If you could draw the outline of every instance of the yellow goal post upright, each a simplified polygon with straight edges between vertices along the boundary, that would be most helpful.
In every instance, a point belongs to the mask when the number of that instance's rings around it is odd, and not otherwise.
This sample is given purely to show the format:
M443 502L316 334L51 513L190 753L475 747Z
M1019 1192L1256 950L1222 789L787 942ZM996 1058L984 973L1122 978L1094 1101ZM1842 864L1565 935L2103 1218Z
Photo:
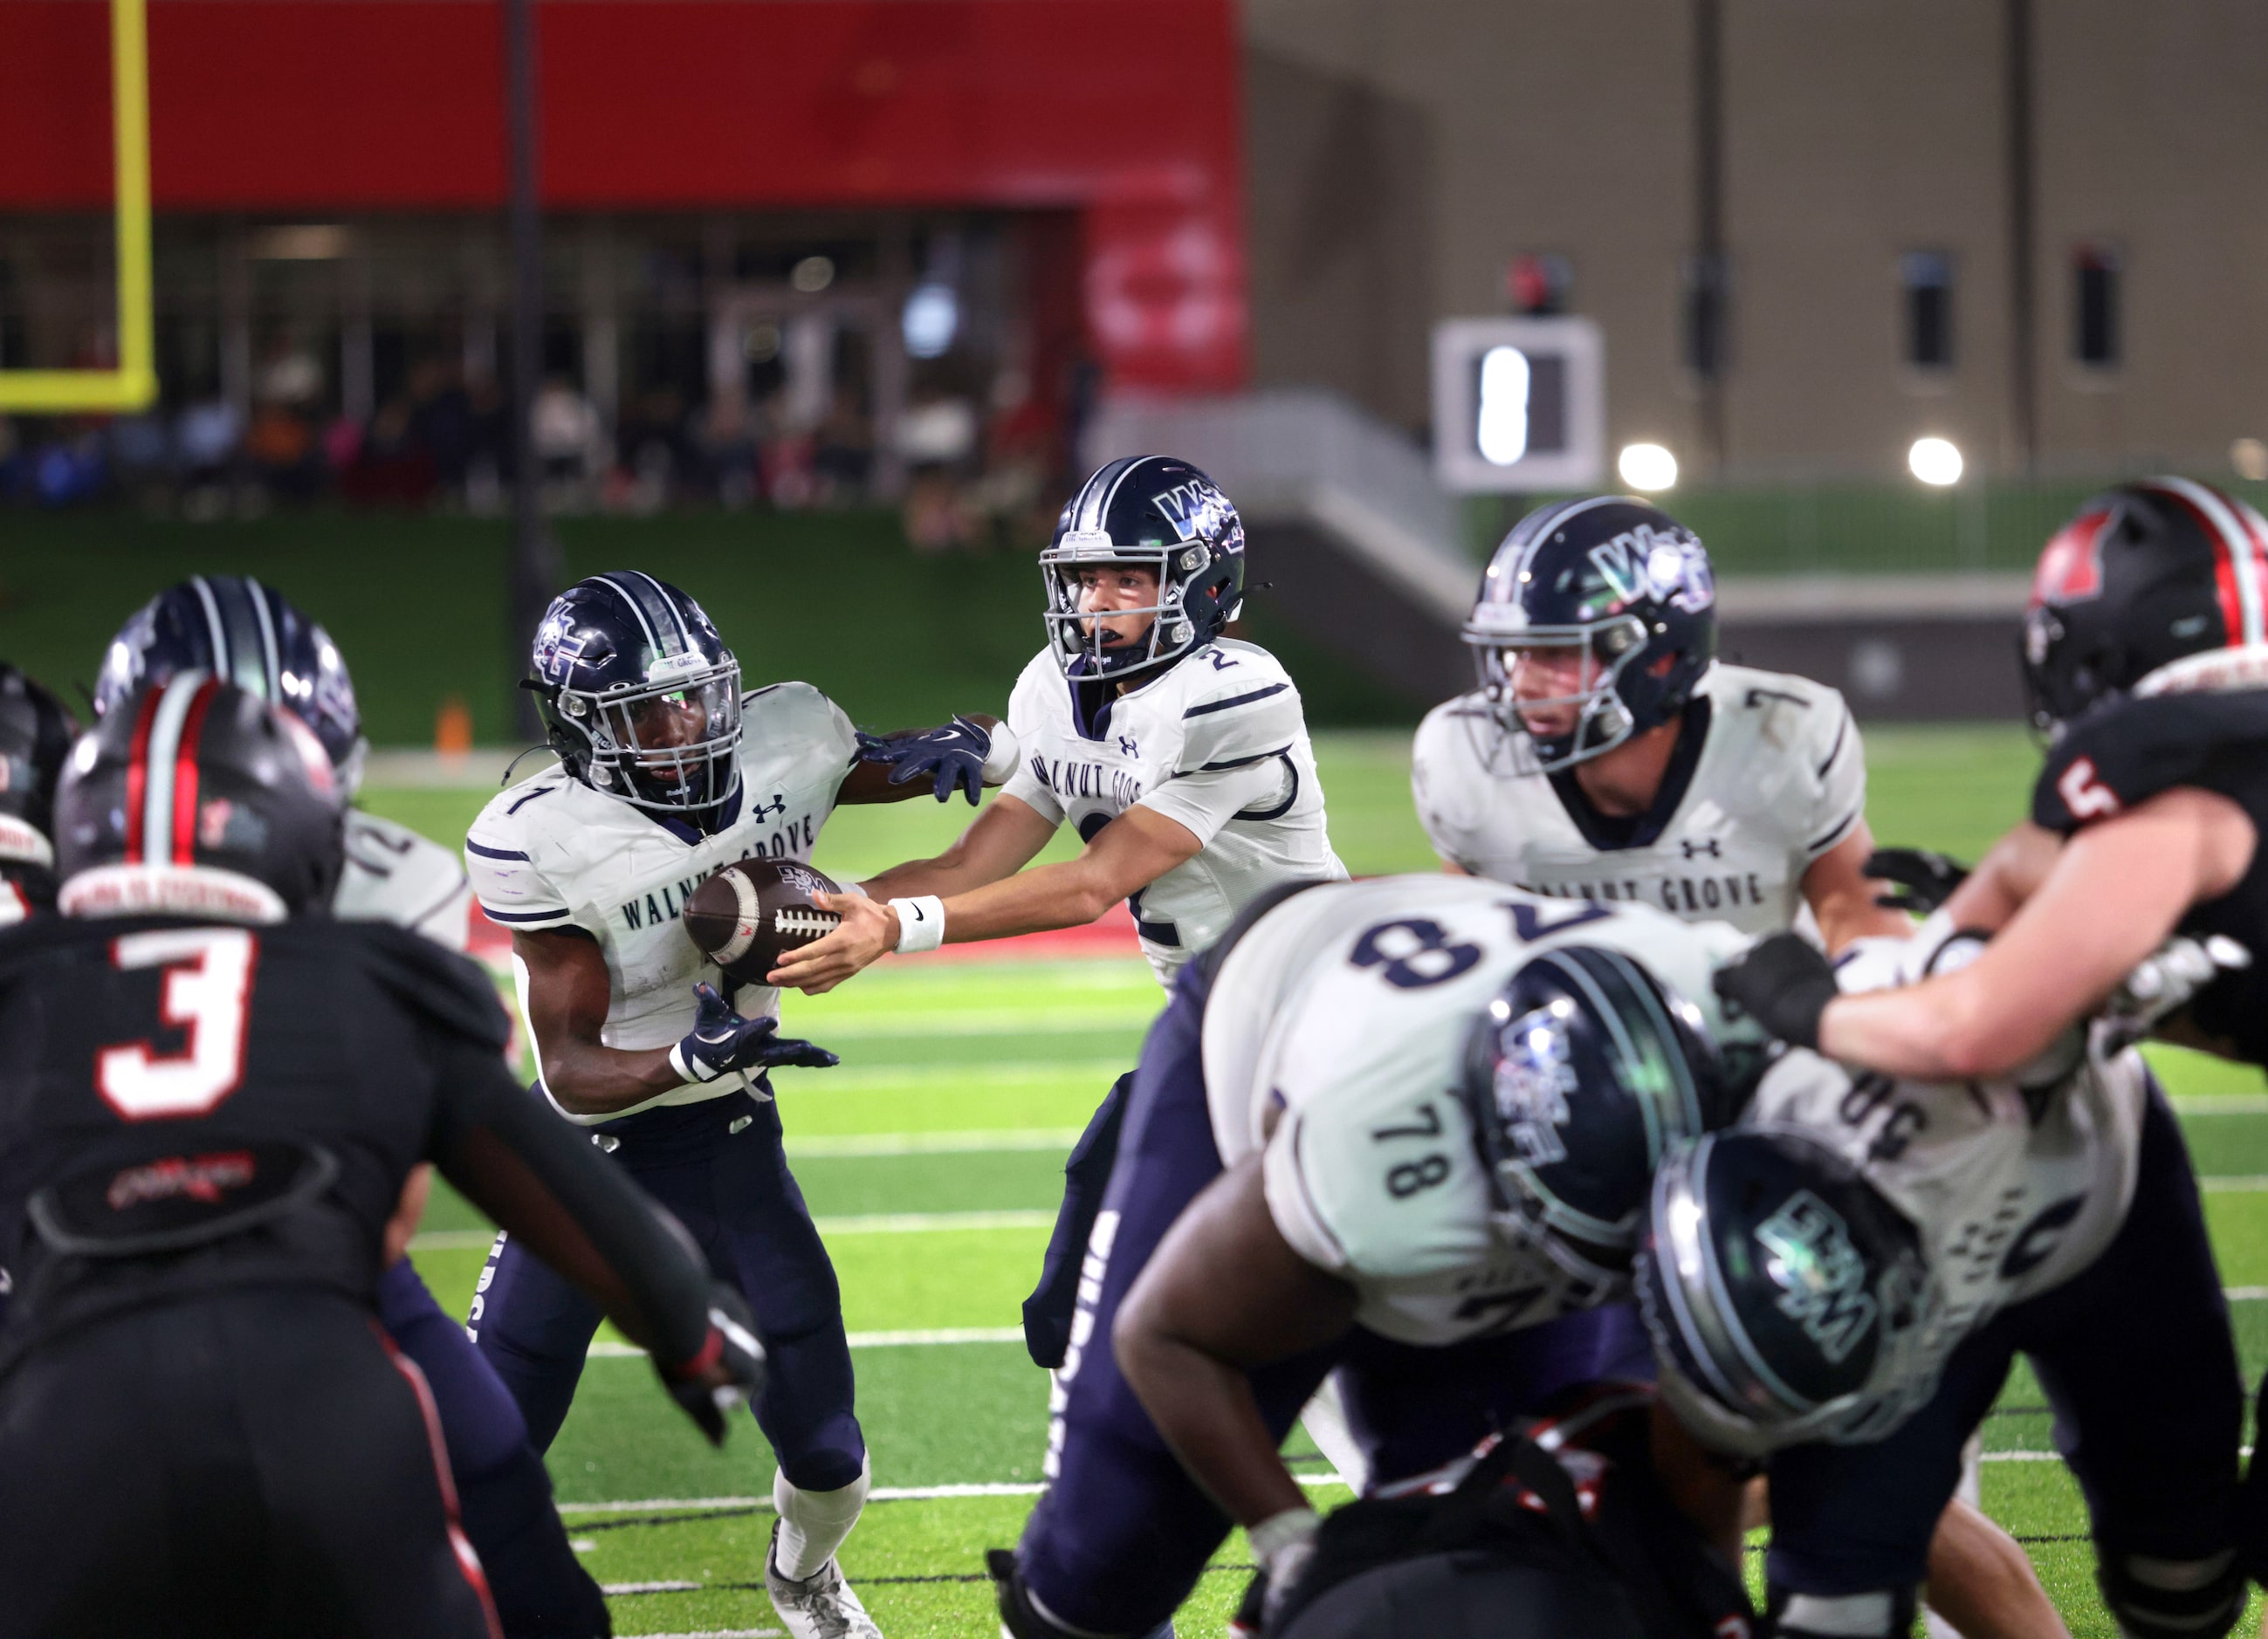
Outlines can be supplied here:
M146 408L156 401L158 389L155 361L145 0L109 0L111 45L118 353L118 364L108 370L0 370L0 412L52 414L128 412Z

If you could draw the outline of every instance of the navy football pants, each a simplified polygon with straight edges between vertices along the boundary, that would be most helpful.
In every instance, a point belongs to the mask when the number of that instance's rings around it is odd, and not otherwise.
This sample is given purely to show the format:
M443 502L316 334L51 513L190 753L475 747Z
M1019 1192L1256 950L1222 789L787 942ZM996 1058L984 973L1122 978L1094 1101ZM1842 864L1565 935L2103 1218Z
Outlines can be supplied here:
M2206 1561L2235 1547L2242 1393L2229 1319L2183 1137L2169 1106L2154 1087L2146 1113L2135 1196L2125 1224L2098 1260L2069 1282L1999 1315L1955 1350L1934 1400L1882 1442L1800 1447L1776 1457L1769 1466L1774 1530L1767 1571L1775 1591L1841 1597L1920 1583L1934 1528L1959 1480L1962 1447L1995 1401L2018 1352L2028 1356L2054 1415L2054 1442L2084 1492L2100 1559L2138 1554L2176 1562Z
M803 1490L834 1490L855 1482L865 1461L863 1436L853 1412L853 1378L835 1272L785 1160L777 1106L733 1095L626 1116L596 1129L620 1140L612 1158L690 1231L717 1277L735 1286L747 1299L767 1351L770 1378L753 1411L790 1481ZM600 1313L596 1305L521 1246L500 1234L473 1305L468 1330L522 1413L534 1450L546 1452L568 1413Z
M1222 1169L1208 1113L1199 1036L1207 979L1194 962L1178 975L1167 1009L1151 1027L1133 1082L1114 1167L1085 1262L1069 1350L1058 1378L1044 1470L1050 1482L1028 1520L1017 1554L1025 1590L1057 1622L1095 1635L1145 1634L1167 1618L1188 1594L1231 1525L1182 1468L1119 1372L1108 1341L1117 1307L1178 1214ZM1328 1372L1341 1363L1350 1425L1372 1450L1376 1481L1425 1471L1469 1451L1505 1416L1535 1409L1566 1385L1652 1369L1637 1323L1627 1305L1452 1349L1415 1349L1359 1331L1346 1341L1256 1371L1252 1382L1269 1430L1281 1440Z
M528 1442L526 1427L513 1400L459 1324L443 1313L407 1258L384 1271L378 1290L379 1318L397 1346L423 1372L435 1404L456 1489L461 1525L479 1556L506 1639L580 1639L611 1633L609 1615L599 1588L572 1552L552 1498L549 1474Z

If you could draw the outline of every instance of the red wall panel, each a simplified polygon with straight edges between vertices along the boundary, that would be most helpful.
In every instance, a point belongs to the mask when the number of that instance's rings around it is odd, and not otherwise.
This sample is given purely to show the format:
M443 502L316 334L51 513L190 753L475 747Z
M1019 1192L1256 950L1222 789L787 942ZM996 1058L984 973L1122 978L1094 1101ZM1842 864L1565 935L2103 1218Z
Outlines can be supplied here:
M556 209L908 205L1078 207L1087 212L1089 320L1116 379L1125 385L1231 386L1242 376L1244 336L1240 61L1233 0L540 0L542 195ZM494 208L504 190L500 6L490 0L150 0L152 179L158 209L284 211ZM102 0L0 0L0 209L103 208L109 199L107 14Z

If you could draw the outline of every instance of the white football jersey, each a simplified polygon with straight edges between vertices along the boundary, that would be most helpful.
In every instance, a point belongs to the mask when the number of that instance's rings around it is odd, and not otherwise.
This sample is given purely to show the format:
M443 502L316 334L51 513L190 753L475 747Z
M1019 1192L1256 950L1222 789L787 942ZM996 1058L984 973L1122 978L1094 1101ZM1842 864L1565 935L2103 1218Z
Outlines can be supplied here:
M1201 852L1131 897L1143 948L1161 983L1225 931L1241 908L1263 891L1286 880L1344 879L1348 873L1330 848L1325 827L1324 799L1297 690L1279 662L1255 644L1224 639L1206 644L1108 705L1098 721L1086 722L1053 651L1042 651L1025 668L1012 693L1007 718L1025 761L1003 789L1058 826L1069 820L1083 840L1138 803L1183 824L1204 844Z
M595 938L606 959L612 992L601 1042L623 1050L666 1047L680 1040L695 1024L699 981L726 990L726 981L679 925L686 902L702 882L725 864L752 856L806 860L858 753L855 730L840 708L807 684L789 681L755 691L745 697L737 812L712 836L601 794L556 767L503 791L488 804L468 834L466 858L482 908L490 918L518 932L578 927ZM747 1077L734 1073L706 1084L684 1085L620 1112L570 1118L589 1125L657 1106L690 1103L756 1089ZM731 998L744 1018L778 1015L777 989L743 984ZM515 959L520 1005L526 1014L528 975Z
M1836 690L1801 678L1718 664L1696 691L1707 701L1708 726L1695 756L1682 742L1653 812L1602 828L1586 805L1572 808L1560 792L1574 775L1538 774L1525 736L1498 734L1479 693L1447 702L1426 717L1413 745L1412 783L1418 812L1438 855L1463 871L1553 896L1644 902L1690 920L1723 920L1754 936L1789 930L1804 908L1800 882L1813 861L1848 836L1863 816L1866 791L1864 753L1845 702Z
M1247 930L1225 959L1207 1001L1202 1041L1211 1125L1225 1165L1262 1150L1270 1215L1290 1245L1309 1261L1353 1283L1360 1294L1358 1322L1391 1339L1432 1347L1555 1319L1557 1290L1497 1227L1495 1202L1458 1089L1469 1032L1488 1002L1535 952L1561 944L1600 944L1631 955L1673 992L1697 1005L1718 1041L1729 1038L1710 979L1748 943L1726 925L1684 923L1643 905L1569 905L1474 878L1418 874L1313 889L1292 897Z
M459 954L468 949L472 889L458 855L401 824L356 810L349 810L345 824L345 864L333 900L333 914L337 919L390 922L417 932Z
M2083 1048L2073 1032L2052 1068L1999 1080L1929 1084L1852 1071L1808 1051L1792 1049L1767 1072L1742 1121L1799 1125L1842 1151L1920 1231L1925 1255L1941 1297L1923 1347L1933 1371L1965 1336L2006 1306L2044 1293L2087 1268L2117 1235L2133 1197L2148 1084L2141 1057L2131 1050L2108 1056ZM1983 947L1977 940L1955 936L1940 915L1908 940L1860 940L1837 967L1845 991L1886 989L1955 969Z

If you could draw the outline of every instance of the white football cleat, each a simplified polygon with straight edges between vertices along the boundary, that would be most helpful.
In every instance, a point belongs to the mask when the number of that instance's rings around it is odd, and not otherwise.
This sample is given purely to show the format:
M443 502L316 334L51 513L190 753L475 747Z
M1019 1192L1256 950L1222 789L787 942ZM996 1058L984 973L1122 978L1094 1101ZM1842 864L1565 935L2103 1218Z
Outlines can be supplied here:
M882 1639L881 1633L843 1576L836 1559L831 1556L808 1577L798 1581L786 1578L777 1567L777 1547L780 1524L775 1520L764 1571L767 1591L791 1639Z

